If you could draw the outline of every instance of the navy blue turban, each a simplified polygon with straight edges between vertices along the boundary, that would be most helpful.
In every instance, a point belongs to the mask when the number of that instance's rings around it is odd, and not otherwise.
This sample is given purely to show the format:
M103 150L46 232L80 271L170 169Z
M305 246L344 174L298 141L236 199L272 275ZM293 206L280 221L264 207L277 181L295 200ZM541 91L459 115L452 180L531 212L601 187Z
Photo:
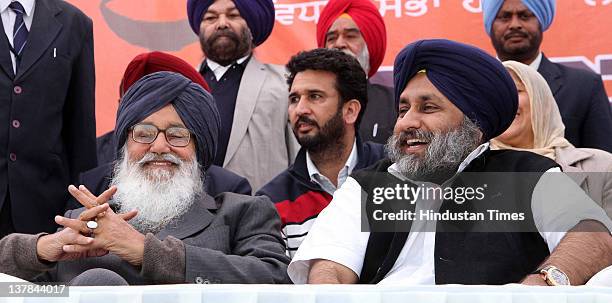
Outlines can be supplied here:
M261 44L268 38L272 31L275 20L275 8L272 0L233 0L234 3L240 14L245 20L253 36L253 43L257 46ZM189 23L192 29L196 34L200 35L200 26L203 16L214 0L188 0L187 5L187 11Z
M521 0L522 3L535 15L539 22L542 31L546 31L550 26L554 18L556 5L556 0ZM485 30L491 36L491 28L496 16L503 4L505 0L482 0L482 7Z
M119 105L115 130L115 138L117 153L122 148L126 141L129 128L133 126L169 104L173 106L186 126L196 138L196 149L198 162L205 170L209 168L215 156L220 125L220 117L214 102L213 96L197 84L180 74L172 72L163 71L144 76L130 87L123 97Z
M469 118L477 124L484 135L485 141L497 136L505 131L511 124L516 114L518 103L518 97L517 90L510 75L499 61L478 48L448 40L437 39L433 40L421 40L410 44L400 51L394 62L394 85L396 106L399 106L399 98L409 81L418 71L425 70L427 77L438 90L456 106Z

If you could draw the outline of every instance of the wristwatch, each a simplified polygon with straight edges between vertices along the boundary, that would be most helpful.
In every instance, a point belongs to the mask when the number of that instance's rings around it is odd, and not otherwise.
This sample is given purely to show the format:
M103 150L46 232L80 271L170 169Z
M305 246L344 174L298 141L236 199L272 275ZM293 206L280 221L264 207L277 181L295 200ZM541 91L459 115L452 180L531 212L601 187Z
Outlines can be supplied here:
M534 273L540 274L543 279L545 280L548 285L553 286L569 286L570 282L568 276L562 271L556 267L549 265L537 270Z

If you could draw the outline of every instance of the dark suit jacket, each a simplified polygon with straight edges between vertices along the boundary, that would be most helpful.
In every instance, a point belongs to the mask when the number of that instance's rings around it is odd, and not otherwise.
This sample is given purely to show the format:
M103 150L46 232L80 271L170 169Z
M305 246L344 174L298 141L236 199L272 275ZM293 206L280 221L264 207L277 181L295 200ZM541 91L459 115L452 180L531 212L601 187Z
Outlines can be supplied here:
M565 127L565 136L574 146L582 148L594 148L612 152L612 110L600 76L590 71L568 67L561 64L553 63L542 55L542 60L538 70L548 83L558 105Z
M142 267L137 268L111 254L101 257L46 264L41 263L36 256L36 235L11 234L0 241L2 252L0 259L0 271L31 281L37 272L47 269L48 271L33 280L68 282L87 269L102 268L111 270L119 274L131 284L196 283L290 283L286 271L289 259L285 254L285 249L280 232L280 220L274 206L267 197L254 197L229 193L225 193L213 198L208 195L199 200L180 218L155 235L146 234ZM83 208L66 212L66 217L77 218Z
M214 197L224 192L231 192L246 195L251 195L252 189L250 185L246 179L240 176L218 166L212 165L207 171L205 183L205 191L210 195ZM86 186L93 194L97 195L101 194L104 190L108 189L111 179L113 167L113 161L99 166L95 168L85 172L80 175L78 184ZM67 209L73 209L82 207L77 201L71 198L67 205Z
M96 151L98 163L103 164L101 163L106 163L114 161L116 156L116 152L113 141L114 135L114 131L109 131L109 132L96 138Z
M92 21L75 7L63 1L53 0L37 0L33 20L17 74L14 76L9 50L9 42L4 34L0 34L0 91L0 152L0 205L10 196L13 223L17 232L34 233L42 231L53 232L57 227L53 220L54 216L63 212L68 198L67 186L77 180L79 173L96 166L95 142L94 67ZM5 32L0 22L0 33Z
M370 141L382 144L386 144L388 138L392 135L397 117L397 108L394 101L394 93L392 88L378 84L375 84L368 81L367 87L368 99L367 105L359 127L359 133L364 142Z

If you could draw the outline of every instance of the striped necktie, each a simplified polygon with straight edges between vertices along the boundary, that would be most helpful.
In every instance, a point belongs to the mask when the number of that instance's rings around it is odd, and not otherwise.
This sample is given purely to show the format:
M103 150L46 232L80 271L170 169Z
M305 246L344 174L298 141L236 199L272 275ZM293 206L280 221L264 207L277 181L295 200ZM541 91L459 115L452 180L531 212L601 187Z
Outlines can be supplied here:
M15 56L16 62L16 67L18 67L21 59L21 55L25 46L27 39L28 35L28 31L25 25L24 18L23 18L25 11L22 5L17 1L15 1L10 3L9 7L16 15L14 26L13 35L13 52Z

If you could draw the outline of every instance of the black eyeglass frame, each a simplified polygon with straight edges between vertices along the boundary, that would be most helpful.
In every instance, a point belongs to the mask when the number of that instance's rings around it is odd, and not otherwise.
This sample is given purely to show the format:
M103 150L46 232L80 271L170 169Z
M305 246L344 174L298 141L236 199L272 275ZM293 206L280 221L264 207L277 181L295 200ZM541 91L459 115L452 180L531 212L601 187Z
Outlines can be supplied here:
M166 142L170 145L174 147L184 147L188 146L191 141L191 137L192 135L190 130L184 127L176 126L169 127L164 129L159 128L154 125L148 124L137 124L129 128L131 133L131 137L133 141L141 144L151 144L157 140L159 133L163 132ZM172 129L182 129L186 130L188 134L187 141L184 145L176 145L172 143L168 140L167 131ZM157 131L153 139L149 142L142 142L136 139L134 129L139 126L142 126L155 128Z

